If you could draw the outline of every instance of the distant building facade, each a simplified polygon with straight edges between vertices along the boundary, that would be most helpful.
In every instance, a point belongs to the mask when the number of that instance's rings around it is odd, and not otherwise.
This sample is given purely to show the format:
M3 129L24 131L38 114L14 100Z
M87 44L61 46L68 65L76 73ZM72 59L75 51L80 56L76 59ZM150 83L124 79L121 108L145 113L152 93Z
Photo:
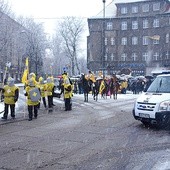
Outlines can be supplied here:
M25 42L25 35L22 33L25 28L17 22L11 18L6 14L5 14L2 12L0 12L0 82L2 82L4 78L4 75L5 73L7 78L9 75L15 78L16 79L20 79L21 77L21 73L23 72L26 55L26 50L27 46ZM6 70L7 67L7 72Z
M94 17L88 19L89 36L87 38L87 65L88 69L96 73L102 70L107 74L111 74L123 71L124 70L129 70L134 75L143 75L150 74L154 70L158 68L165 69L170 67L170 2L167 0L137 0L134 2L127 1L129 3L115 3L115 1L108 5L103 12L103 15ZM108 12L107 10L112 12L110 16L104 15ZM111 11L110 7L114 10Z

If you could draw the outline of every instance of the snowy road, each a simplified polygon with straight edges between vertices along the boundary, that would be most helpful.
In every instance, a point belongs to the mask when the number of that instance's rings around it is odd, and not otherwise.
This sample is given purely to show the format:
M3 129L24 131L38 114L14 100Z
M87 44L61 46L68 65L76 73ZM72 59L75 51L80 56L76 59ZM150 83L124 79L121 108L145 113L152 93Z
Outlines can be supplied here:
M99 97L99 101L95 102L90 94L89 97L89 102L85 104L83 95L75 94L73 98L73 111L64 112L64 106L63 99L54 98L54 102L56 105L53 113L49 114L44 110L42 105L38 119L31 122L27 121L18 121L7 124L1 125L0 136L0 169L9 169L13 170L18 169L27 169L56 170L60 169L69 170L93 170L97 169L106 170L165 170L170 169L170 136L168 130L158 130L154 127L148 128L144 127L141 122L135 120L132 115L132 110L134 102L138 95L128 94L119 94L117 100L111 99L110 98L104 99ZM25 107L25 96L21 93L16 109L16 113L22 115ZM27 114L27 109L25 112L25 117Z

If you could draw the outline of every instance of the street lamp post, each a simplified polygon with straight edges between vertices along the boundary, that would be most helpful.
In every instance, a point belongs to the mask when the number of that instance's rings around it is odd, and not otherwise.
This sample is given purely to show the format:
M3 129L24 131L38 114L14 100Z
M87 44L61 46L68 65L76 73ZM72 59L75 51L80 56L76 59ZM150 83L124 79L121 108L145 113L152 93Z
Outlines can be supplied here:
M103 2L103 18L102 33L102 63L103 77L105 77L105 6L106 0L102 0Z

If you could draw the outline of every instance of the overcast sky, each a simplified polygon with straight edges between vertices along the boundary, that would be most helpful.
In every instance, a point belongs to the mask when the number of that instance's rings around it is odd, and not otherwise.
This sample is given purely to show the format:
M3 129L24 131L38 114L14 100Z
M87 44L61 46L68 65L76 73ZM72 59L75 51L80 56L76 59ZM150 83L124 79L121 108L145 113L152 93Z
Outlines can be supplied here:
M88 18L97 15L103 8L103 1L101 0L7 0L9 3L11 7L13 12L18 16L19 15L36 18L49 18L41 21L46 23L45 25L46 31L51 32L54 28L54 24L56 20L64 16L74 16ZM106 5L112 2L112 0L106 0ZM56 18L57 19L52 19L52 18Z

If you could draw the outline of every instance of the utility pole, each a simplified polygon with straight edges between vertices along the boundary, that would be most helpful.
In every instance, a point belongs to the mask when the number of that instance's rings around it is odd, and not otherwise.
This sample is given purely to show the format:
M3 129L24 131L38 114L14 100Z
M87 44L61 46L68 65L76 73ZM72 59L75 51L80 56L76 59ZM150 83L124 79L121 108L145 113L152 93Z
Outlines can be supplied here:
M103 23L102 28L102 64L103 78L105 77L105 6L106 0L103 0L103 21L102 25Z

